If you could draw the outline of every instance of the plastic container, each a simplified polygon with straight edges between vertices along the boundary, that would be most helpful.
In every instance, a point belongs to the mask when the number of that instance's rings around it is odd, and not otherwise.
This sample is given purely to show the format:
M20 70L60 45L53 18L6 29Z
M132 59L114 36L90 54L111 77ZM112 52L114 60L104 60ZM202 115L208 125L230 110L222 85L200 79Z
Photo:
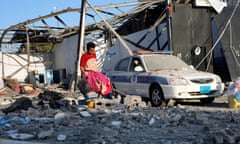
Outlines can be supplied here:
M95 108L95 102L93 100L89 100L88 103L88 108Z
M235 97L235 95L232 95L228 97L228 103L230 108L240 108L240 101L239 103Z

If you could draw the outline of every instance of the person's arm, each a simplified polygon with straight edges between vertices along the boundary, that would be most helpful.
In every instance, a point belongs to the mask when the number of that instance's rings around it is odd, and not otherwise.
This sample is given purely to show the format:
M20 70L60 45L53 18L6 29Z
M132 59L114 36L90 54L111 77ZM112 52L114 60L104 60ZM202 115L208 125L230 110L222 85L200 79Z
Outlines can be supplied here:
M85 68L81 66L80 65L81 77L82 79L86 79L86 77Z
M80 69L81 73L84 73L85 71L84 67L80 66Z
M80 66L80 70L82 75L86 74L85 73L85 68L82 66Z

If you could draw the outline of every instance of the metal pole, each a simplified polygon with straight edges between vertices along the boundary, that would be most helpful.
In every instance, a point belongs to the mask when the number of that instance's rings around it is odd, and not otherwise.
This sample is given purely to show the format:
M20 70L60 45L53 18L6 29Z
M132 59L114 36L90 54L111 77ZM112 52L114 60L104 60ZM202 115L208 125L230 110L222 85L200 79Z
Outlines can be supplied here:
M30 60L30 44L28 43L30 43L28 31L28 29L26 26L26 30L27 44L27 62L28 60L27 68L27 72L29 72Z
M4 67L4 55L2 51L2 43L0 43L1 54L2 58L1 61L2 59L2 78L6 77L5 76Z
M8 31L4 30L0 38L0 45L1 57L2 63L1 61L2 65L2 78L6 77L5 76L4 67L4 57L2 45L3 45L2 42L4 37L7 32Z
M79 29L78 42L77 53L77 57L75 65L75 69L74 80L72 84L73 86L74 84L74 90L76 90L77 86L78 75L79 65L79 59L83 52L84 42L85 28L85 24L86 8L86 0L82 0L81 7L80 20ZM72 90L73 92L73 89Z
M170 0L167 0L167 23L168 29L167 27L168 33L168 47L170 51L173 51L172 36L172 25L171 21L172 13L172 2L171 4Z

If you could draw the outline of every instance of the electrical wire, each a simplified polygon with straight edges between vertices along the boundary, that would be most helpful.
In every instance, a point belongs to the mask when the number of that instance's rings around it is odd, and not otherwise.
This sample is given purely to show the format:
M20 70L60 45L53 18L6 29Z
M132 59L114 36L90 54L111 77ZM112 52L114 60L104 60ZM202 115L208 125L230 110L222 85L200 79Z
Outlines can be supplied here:
M231 15L226 24L223 30L220 34L218 38L212 47L209 51L205 56L199 63L196 67L196 68L200 68L199 67L209 55L210 54L211 54L214 49L219 42L223 36L232 19L232 18L234 15L236 11L239 4L239 2L240 0L238 0L236 3Z

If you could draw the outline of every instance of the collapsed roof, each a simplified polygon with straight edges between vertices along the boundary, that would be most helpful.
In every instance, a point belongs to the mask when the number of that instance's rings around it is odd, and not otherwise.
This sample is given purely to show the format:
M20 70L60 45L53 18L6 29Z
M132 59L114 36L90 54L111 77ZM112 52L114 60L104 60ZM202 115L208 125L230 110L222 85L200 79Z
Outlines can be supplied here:
M63 10L51 13L47 15L28 20L11 26L4 30L0 31L0 44L25 43L28 41L31 43L44 43L49 42L54 43L59 42L65 37L77 34L79 31L79 22L80 18L81 10L80 8L70 8L70 7ZM147 9L151 10L154 4L162 4L166 5L167 0L138 0L140 1L117 4L113 4L101 6L90 7L89 4L86 8L86 15L88 19L88 23L85 29L85 33L89 33L95 31L99 31L104 32L106 29L105 22L109 23L110 26L114 29L122 29L121 25L135 17L136 20L137 14ZM188 0L177 0L172 3L181 3L188 4L192 2ZM96 13L94 11L101 13L103 17L106 21L98 17L96 17ZM211 3L206 2L203 0L195 0L198 1L203 1L205 7ZM120 30L123 34L127 33Z
M32 19L13 25L6 29L0 32L1 36L0 43L2 44L17 43L26 43L28 38L30 43L45 42L58 42L62 40L62 38L77 34L79 31L78 20L74 20L77 14L77 18L81 18L80 17L81 8L68 8L66 9L43 16ZM107 21L114 29L120 26L134 15L139 12L149 7L154 3L165 2L161 0L154 0L150 2L148 1L131 2L129 3L116 4L101 6L96 6L93 8L106 17L108 17ZM91 18L93 22L87 25L85 29L85 33L89 33L93 31L104 31L104 20L99 19L97 23L97 19L93 13L91 8L87 6L87 11L86 16ZM64 19L70 19L71 17L71 21L77 22L69 24ZM132 9L126 11L122 10L127 8L126 7L132 7Z

